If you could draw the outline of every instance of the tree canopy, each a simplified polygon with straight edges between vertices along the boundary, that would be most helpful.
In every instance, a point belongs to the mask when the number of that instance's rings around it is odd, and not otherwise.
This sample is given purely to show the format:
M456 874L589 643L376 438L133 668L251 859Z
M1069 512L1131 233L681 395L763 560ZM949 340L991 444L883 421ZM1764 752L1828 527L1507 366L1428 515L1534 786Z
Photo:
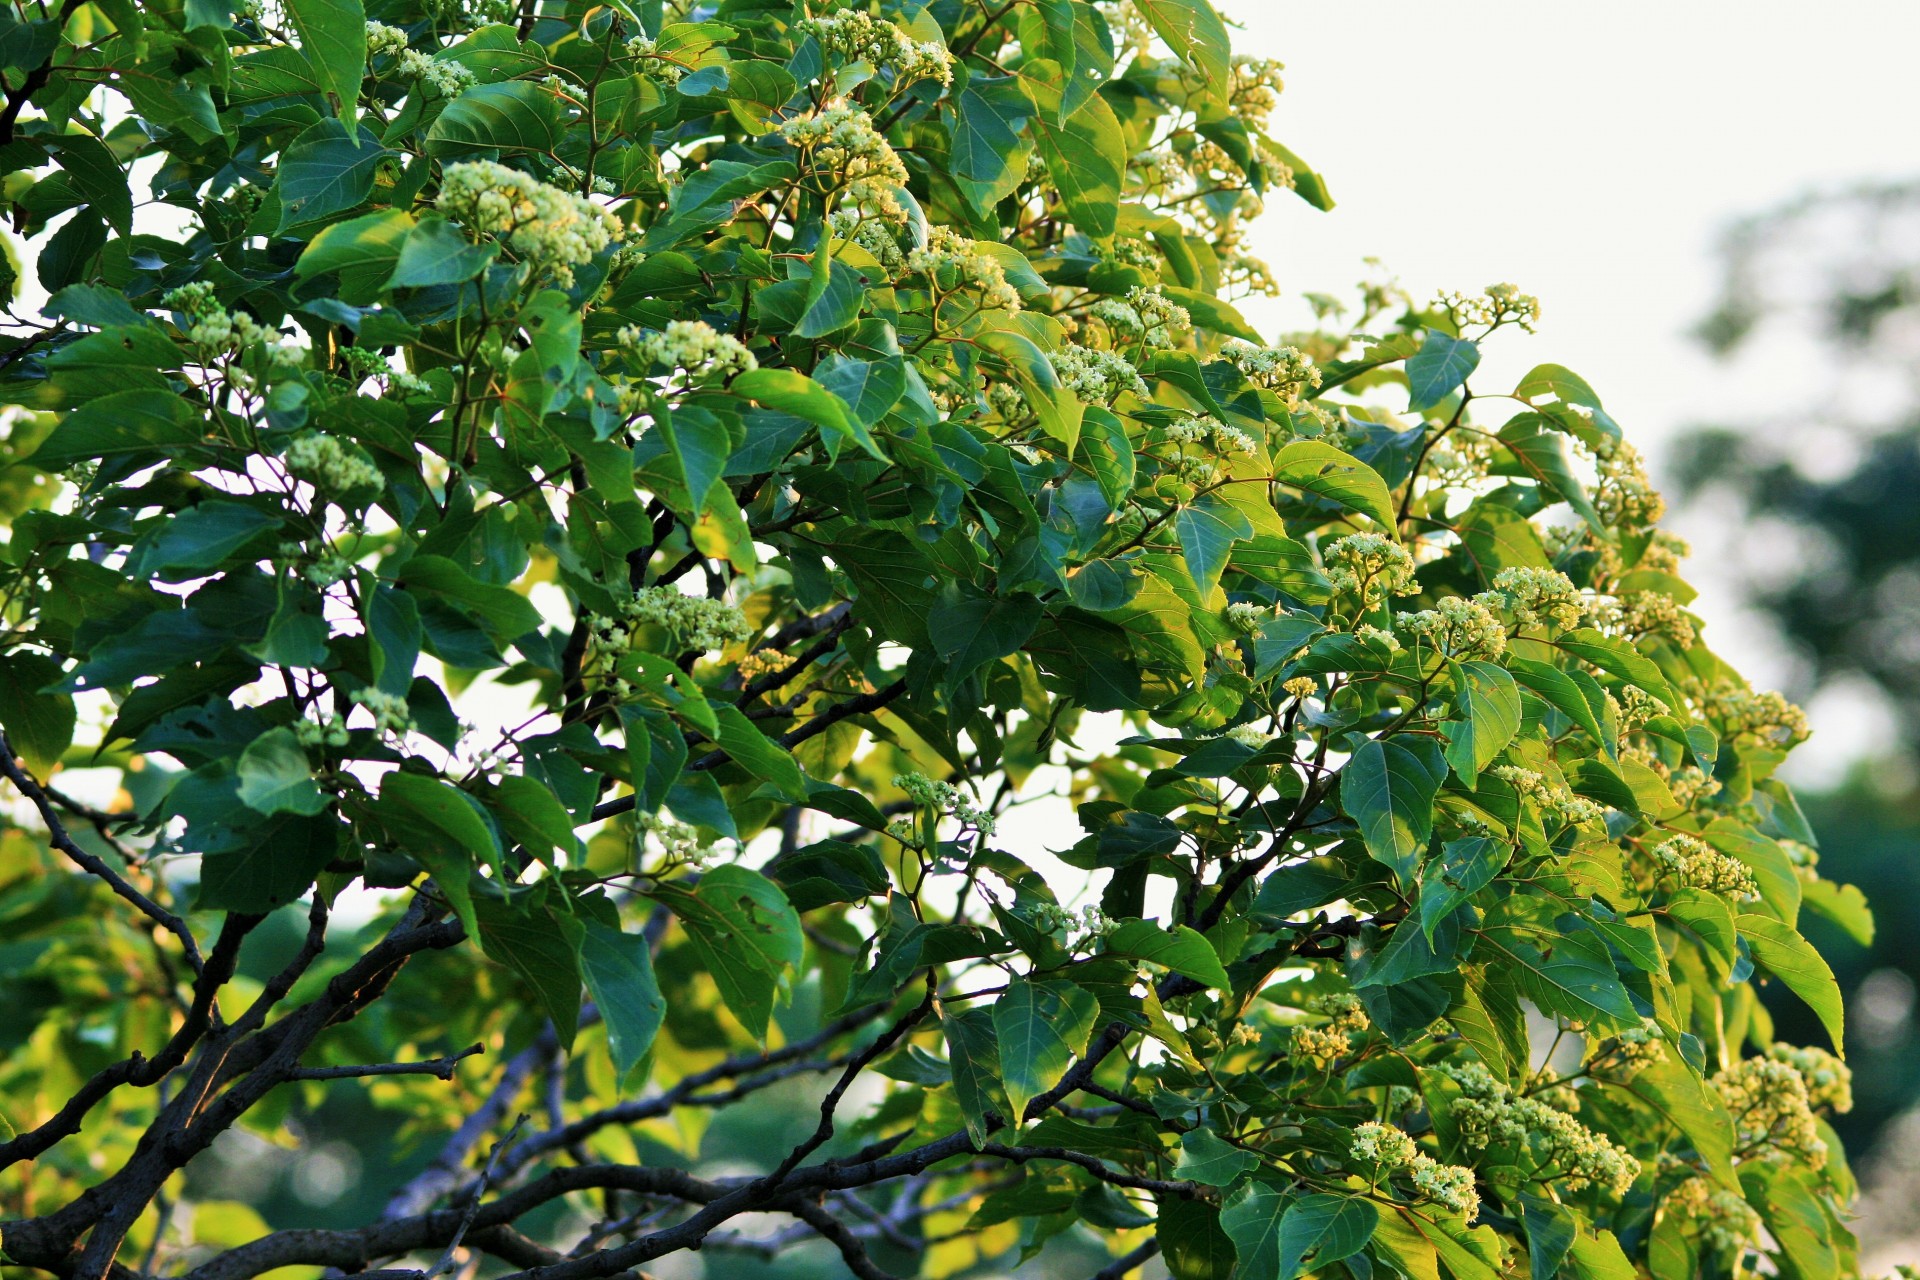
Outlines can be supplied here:
M1806 723L1707 649L1638 455L1581 376L1543 363L1507 392L1475 384L1482 344L1532 327L1538 304L1510 285L1420 304L1387 284L1313 300L1317 327L1270 345L1234 304L1276 286L1244 235L1267 198L1332 207L1322 178L1269 134L1279 66L1237 54L1208 0L584 3L579 0L34 0L0 21L6 198L34 269L5 331L0 770L12 786L0 847L0 1244L7 1267L74 1280L243 1280L272 1271L594 1280L698 1249L713 1274L946 1275L1017 1266L1116 1279L1154 1261L1180 1280L1619 1278L1855 1275L1846 1158L1822 1116L1849 1105L1848 1069L1829 1051L1775 1042L1759 983L1790 989L1840 1046L1843 1004L1801 914L1871 933L1859 892L1818 876L1812 832L1776 771ZM266 1205L232 1151L378 1141L377 1203L351 1215ZM705 1143L732 1122L758 1127L741 1160L715 1162Z

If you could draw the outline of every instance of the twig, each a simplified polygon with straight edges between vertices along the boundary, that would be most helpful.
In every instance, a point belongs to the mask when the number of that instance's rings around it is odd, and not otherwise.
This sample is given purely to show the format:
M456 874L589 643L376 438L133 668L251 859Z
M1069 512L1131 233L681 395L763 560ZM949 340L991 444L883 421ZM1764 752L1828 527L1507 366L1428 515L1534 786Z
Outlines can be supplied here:
M416 1075L432 1075L444 1080L451 1080L458 1063L466 1058L484 1052L484 1045L477 1043L459 1053L419 1062L366 1064L358 1065L298 1068L288 1078L292 1080L331 1080L379 1076Z
M1158 1239L1150 1238L1141 1245L1095 1274L1090 1280L1122 1280L1126 1275L1158 1254L1160 1247Z
M479 1213L484 1195L494 1175L496 1163L528 1118L526 1113L521 1113L505 1137L494 1145L473 1189L459 1224L438 1262L424 1274L427 1280L452 1272L455 1266L455 1256Z

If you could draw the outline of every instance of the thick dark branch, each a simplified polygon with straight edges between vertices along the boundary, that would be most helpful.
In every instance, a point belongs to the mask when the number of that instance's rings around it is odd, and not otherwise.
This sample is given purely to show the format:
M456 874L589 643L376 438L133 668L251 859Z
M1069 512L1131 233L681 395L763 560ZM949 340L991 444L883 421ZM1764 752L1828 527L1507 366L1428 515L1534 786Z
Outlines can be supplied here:
M148 1088L182 1065L192 1047L210 1027L216 993L233 975L242 941L262 917L228 915L211 955L195 983L193 1001L181 1025L158 1054L149 1059L137 1051L128 1058L107 1067L85 1082L49 1121L0 1145L0 1170L40 1155L62 1140L79 1132L86 1115L105 1097L124 1083Z
M144 916L179 939L191 967L198 973L203 964L197 941L183 920L142 893L103 860L73 842L55 810L55 803L47 793L16 760L14 751L4 732L0 730L0 776L4 776L33 804L49 831L51 844L87 872L106 883L116 895L129 903Z
M898 1280L894 1276L877 1266L868 1255L864 1243L847 1225L819 1205L799 1201L786 1210L806 1224L835 1247L851 1273L859 1280Z

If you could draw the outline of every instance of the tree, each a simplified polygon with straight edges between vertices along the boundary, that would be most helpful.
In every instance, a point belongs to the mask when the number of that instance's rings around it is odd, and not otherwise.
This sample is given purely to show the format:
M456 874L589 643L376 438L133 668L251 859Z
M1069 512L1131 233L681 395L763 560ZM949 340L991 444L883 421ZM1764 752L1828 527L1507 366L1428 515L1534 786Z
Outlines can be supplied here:
M1860 897L1812 871L1812 834L1775 770L1805 725L1701 645L1657 499L1592 387L1549 364L1503 395L1472 387L1481 342L1536 313L1509 285L1416 308L1372 290L1355 323L1266 346L1229 300L1270 284L1240 230L1270 192L1330 205L1322 180L1266 134L1277 68L1235 56L1206 0L806 9L749 0L699 10L290 1L281 9L94 1L8 27L7 188L47 298L10 331L3 771L21 799L0 849L8 1017L0 1247L23 1274L240 1280L288 1265L414 1278L464 1271L554 1280L623 1275L683 1250L772 1258L819 1241L860 1278L1076 1250L1087 1274L1126 1275L1157 1253L1180 1280L1315 1274L1680 1276L1853 1274L1846 1163L1820 1115L1847 1105L1847 1068L1827 1051L1775 1043L1756 985L1780 982L1841 1039L1838 989L1795 926L1803 909L1866 927ZM383 1207L349 1222L248 1224L203 1175L225 1134L309 1140L344 1096L413 1138ZM745 1171L700 1166L702 1131L805 1081L806 1121ZM1024 805L1049 793L1073 804L1052 875L1034 866L1053 833Z

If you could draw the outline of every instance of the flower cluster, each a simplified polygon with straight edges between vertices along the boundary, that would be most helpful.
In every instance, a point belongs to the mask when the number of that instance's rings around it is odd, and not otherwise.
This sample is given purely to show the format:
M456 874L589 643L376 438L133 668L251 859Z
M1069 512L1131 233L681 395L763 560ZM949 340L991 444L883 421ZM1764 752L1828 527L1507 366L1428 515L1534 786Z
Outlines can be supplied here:
M1809 1105L1815 1108L1828 1107L1838 1113L1849 1112L1853 1108L1852 1077L1851 1068L1828 1051L1813 1046L1799 1047L1777 1042L1769 1047L1767 1056L1773 1060L1786 1063L1799 1072L1805 1083Z
M1641 1027L1625 1029L1610 1039L1593 1045L1592 1061L1605 1061L1612 1070L1624 1074L1630 1074L1642 1068L1666 1060L1666 1045L1658 1026L1653 1020L1647 1019Z
M1693 621L1669 595L1655 591L1638 591L1622 596L1611 620L1612 626L1629 636L1635 637L1657 633L1666 635L1681 649L1691 648L1696 638L1696 628Z
M1263 130L1284 89L1283 64L1277 61L1244 55L1234 55L1228 92L1237 116L1245 122L1249 131L1257 133Z
M690 865L697 870L705 870L722 856L722 851L706 844L694 827L667 817L637 811L634 815L636 851L644 849L647 837L651 836L671 863Z
M476 80L475 73L462 64L408 49L400 52L397 67L398 74L405 78L425 83L443 97L452 98L472 87Z
M413 731L415 727L405 696L389 694L371 685L362 688L353 695L354 702L368 711L373 717L377 733L403 735Z
M1710 1249L1723 1255L1736 1253L1748 1247L1757 1237L1761 1222L1759 1216L1738 1193L1718 1186L1704 1177L1694 1176L1679 1184L1664 1200L1663 1211L1689 1222Z
M1225 620L1229 626L1244 635L1251 636L1258 634L1262 627L1273 615L1272 610L1245 601L1236 601L1228 604L1224 612Z
M1256 723L1248 722L1233 726L1223 731L1221 735L1250 748L1256 751L1263 749L1272 741L1272 737Z
M432 388L425 380L407 370L395 368L386 357L377 352L350 345L338 348L336 357L340 363L358 379L376 378L381 380L389 390L413 394L431 394Z
M678 83L687 74L688 68L666 55L659 54L656 40L643 36L637 36L628 40L625 47L628 55L644 62L643 72L650 78L670 88Z
M887 221L904 223L908 217L895 192L907 185L908 175L904 164L865 110L843 103L826 107L815 114L796 118L781 126L781 136L808 156L813 170L832 175L834 192L843 192L853 202Z
M1623 531L1639 531L1656 524L1665 512L1665 500L1652 486L1646 474L1642 456L1632 445L1620 442L1595 455L1596 485L1592 500L1594 508L1608 526Z
M1412 555L1396 541L1379 534L1358 533L1345 536L1327 545L1323 552L1329 582L1335 594L1351 594L1360 597L1363 609L1371 610L1383 603L1387 595L1404 596L1419 594Z
M1816 1169L1825 1167L1828 1146L1819 1136L1806 1079L1792 1062L1772 1057L1745 1059L1711 1077L1710 1083L1733 1117L1742 1150L1764 1145L1774 1149L1767 1155L1798 1157Z
M829 226L832 234L865 250L873 257L889 281L908 271L908 260L898 241L894 230L884 221L868 217L855 210L838 210L829 217Z
M1504 597L1507 608L1522 628L1541 626L1557 631L1578 626L1582 611L1582 593L1565 574L1546 568L1512 567L1500 570L1492 585Z
M749 638L754 630L739 609L722 600L689 595L670 587L648 587L638 591L634 599L623 604L622 613L626 621L635 626L656 626L668 632L686 649L702 651L718 649Z
M1516 324L1526 332L1533 332L1541 311L1538 298L1520 292L1517 287L1509 283L1489 285L1480 295L1466 295L1450 292L1441 294L1436 305L1446 308L1459 326L1484 325L1491 329L1506 324Z
M800 19L794 26L797 31L813 36L821 46L827 67L836 68L862 61L879 72L891 74L897 87L921 79L935 79L943 85L951 84L953 56L939 41L915 41L896 24L856 9Z
M1505 627L1489 605L1499 606L1503 598L1500 593L1490 592L1470 598L1457 596L1443 597L1434 609L1407 614L1396 618L1396 624L1404 631L1427 642L1443 654L1460 659L1497 659L1506 651L1507 639Z
M1478 1215L1479 1203L1473 1171L1468 1167L1443 1164L1419 1151L1411 1138L1397 1127L1369 1120L1356 1127L1350 1146L1350 1153L1356 1161L1375 1175L1403 1168L1408 1170L1412 1185L1421 1198L1461 1214L1469 1222Z
M1496 1079L1480 1062L1444 1063L1434 1069L1458 1085L1463 1096L1452 1104L1452 1115L1464 1144L1480 1150L1500 1143L1531 1151L1541 1169L1551 1168L1572 1192L1598 1185L1616 1196L1623 1195L1639 1175L1640 1161L1604 1136L1587 1128L1567 1112L1534 1096L1520 1095Z
M588 262L618 237L623 229L615 215L584 197L574 195L493 161L470 161L446 166L435 208L476 232L499 235L517 257L565 284L571 282L574 267Z
M229 312L218 303L211 282L198 281L172 290L162 298L162 305L184 317L186 337L199 348L215 352L263 350L270 365L277 370L297 368L306 356L304 349L284 337L279 331L261 324L244 311Z
M1677 833L1653 849L1657 860L1670 871L1682 886L1728 896L1740 900L1754 900L1759 896L1753 871L1746 864L1714 849L1696 837Z
M1181 335L1192 331L1191 313L1167 298L1159 288L1136 286L1129 291L1124 301L1117 298L1104 298L1095 303L1090 311L1093 317L1100 320L1117 336L1147 348L1164 348L1173 346Z
M1110 935L1120 927L1118 922L1112 920L1098 907L1091 905L1083 906L1078 913L1054 903L1043 903L1031 909L1030 920L1035 927L1046 933L1060 932L1077 936L1076 941L1082 943Z
M1552 783L1542 774L1519 766L1497 765L1489 771L1495 777L1509 784L1525 800L1531 801L1543 811L1555 813L1562 822L1576 826L1599 820L1605 816L1602 806L1583 797L1576 796L1562 786Z
M718 331L705 321L695 320L670 321L662 331L646 331L632 325L621 329L617 335L619 344L630 352L638 365L650 370L659 367L681 371L690 376L725 379L758 368L757 357L735 337Z
M1182 445L1206 445L1220 455L1250 455L1257 451L1258 445L1253 437L1241 429L1224 424L1209 415L1194 415L1177 420L1165 428L1167 439Z
M993 834L997 822L991 813L978 807L962 792L948 783L931 779L917 772L909 772L895 776L893 781L915 805L951 815L960 822L986 835Z
M357 490L379 491L384 485L384 478L369 456L356 446L343 444L335 437L318 433L309 433L292 440L283 456L289 471L313 484L322 495L331 498Z
M1069 345L1047 354L1059 380L1080 400L1087 403L1106 404L1122 393L1130 392L1144 399L1149 393L1149 389L1133 364L1118 354L1105 350Z
M293 728L297 741L305 748L324 746L339 748L347 745L349 738L343 717L336 713L329 715L323 722L304 719L295 722Z
M1302 700L1317 695L1319 688L1316 678L1306 676L1298 676L1290 678L1282 683L1282 690L1294 699Z
M1280 396L1285 401L1292 403L1304 392L1319 388L1322 374L1309 357L1294 347L1263 347L1235 338L1223 345L1220 353L1251 382Z
M977 242L962 236L945 226L932 227L926 246L914 249L906 255L906 269L925 276L936 291L943 292L965 289L979 293L982 308L1019 312L1022 304L1018 292L1006 279L1004 268L995 258L979 252Z
M1311 996L1304 1005L1309 1013L1328 1018L1333 1029L1358 1035L1368 1029L1370 1021L1359 998L1350 992L1333 992Z
M409 46L409 37L404 30L375 21L367 21L365 25L367 53L370 59L384 54L401 52Z
M1786 748L1804 741L1811 733L1804 711L1777 692L1735 688L1714 691L1707 696L1705 709L1709 717L1717 722L1723 737L1738 745Z

